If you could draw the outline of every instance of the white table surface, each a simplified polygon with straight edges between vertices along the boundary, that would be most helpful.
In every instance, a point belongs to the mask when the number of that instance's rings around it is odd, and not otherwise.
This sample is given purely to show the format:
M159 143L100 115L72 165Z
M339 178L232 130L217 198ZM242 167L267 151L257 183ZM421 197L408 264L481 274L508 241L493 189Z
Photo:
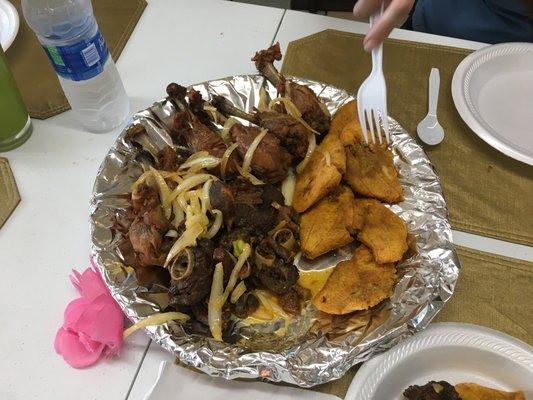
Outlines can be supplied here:
M88 203L97 168L120 130L108 134L94 135L83 132L70 111L44 121L34 120L34 133L27 143L14 151L0 154L8 157L21 193L22 201L0 232L0 265L2 269L4 286L0 293L4 325L0 331L0 399L142 399L155 379L160 361L173 358L139 331L128 340L120 358L102 362L87 370L76 370L69 367L53 350L53 337L61 322L63 309L76 295L67 278L71 268L84 269L88 262L89 237L88 220ZM229 75L254 72L253 65L249 60L255 51L279 40L284 50L290 41L329 28L364 33L368 24L303 13L216 0L149 0L149 4L126 46L117 64L132 103L132 111L144 108L163 96L166 85L173 80L185 85ZM522 259L533 260L533 248L454 231L455 242L465 246ZM391 37L475 49L485 46L478 43L400 30L395 30Z

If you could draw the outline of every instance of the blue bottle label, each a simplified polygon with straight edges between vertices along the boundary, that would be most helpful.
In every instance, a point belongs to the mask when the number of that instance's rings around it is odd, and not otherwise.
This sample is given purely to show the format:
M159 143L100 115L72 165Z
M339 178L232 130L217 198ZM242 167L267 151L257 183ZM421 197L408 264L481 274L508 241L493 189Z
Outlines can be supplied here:
M72 45L60 46L51 46L45 45L43 47L54 68L59 75L70 80L79 81L88 80L101 73L109 56L109 52L104 39L99 30L92 38L82 40Z

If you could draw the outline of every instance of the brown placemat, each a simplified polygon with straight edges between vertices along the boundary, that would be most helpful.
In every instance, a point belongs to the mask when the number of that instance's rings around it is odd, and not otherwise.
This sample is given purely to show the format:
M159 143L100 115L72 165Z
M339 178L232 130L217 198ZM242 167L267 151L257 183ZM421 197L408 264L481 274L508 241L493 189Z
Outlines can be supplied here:
M16 183L11 170L7 159L0 157L0 230L4 224L12 213L21 200Z
M436 317L434 322L460 322L480 325L506 333L533 345L533 303L530 298L533 290L533 263L490 254L461 247L457 247L462 267L453 297ZM341 379L313 388L319 392L329 393L344 398L348 388L360 365L349 370Z
M456 229L524 244L533 245L533 167L514 160L495 150L480 139L465 125L455 109L451 94L451 80L456 67L470 51L456 48L387 39L384 48L384 71L387 81L388 102L389 114L394 118L409 132L414 136L418 122L427 114L428 77L432 67L439 68L441 81L438 108L439 120L446 134L445 140L434 148L425 148L440 177L449 209L452 226ZM290 43L284 58L283 73L329 83L354 93L371 70L371 58L363 49L361 35L331 30L327 30Z
M68 110L70 106L61 88L55 72L31 28L26 23L22 15L20 0L12 0L21 18L19 32L15 41L6 54L7 59L30 115L32 118L44 119ZM114 60L117 60L147 4L145 0L92 0L93 7L99 26Z

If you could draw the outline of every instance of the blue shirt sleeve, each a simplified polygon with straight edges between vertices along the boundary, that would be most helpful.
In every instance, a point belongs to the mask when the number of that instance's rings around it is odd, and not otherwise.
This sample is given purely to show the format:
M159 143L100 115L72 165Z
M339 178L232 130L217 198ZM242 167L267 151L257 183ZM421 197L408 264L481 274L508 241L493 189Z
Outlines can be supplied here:
M414 30L424 32L476 41L487 43L518 42L533 42L533 21L528 13L525 3L519 0L418 0L412 16L412 25Z

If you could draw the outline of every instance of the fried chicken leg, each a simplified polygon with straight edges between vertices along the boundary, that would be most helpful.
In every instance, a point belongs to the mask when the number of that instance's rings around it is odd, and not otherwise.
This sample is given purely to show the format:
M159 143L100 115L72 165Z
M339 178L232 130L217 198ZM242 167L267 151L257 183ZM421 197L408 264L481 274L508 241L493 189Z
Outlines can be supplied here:
M327 132L330 125L330 114L325 105L319 101L315 93L309 88L287 79L277 70L273 64L277 60L281 60L282 57L280 49L279 42L267 49L257 52L252 59L255 63L257 70L275 86L280 94L285 96L291 100L301 113L303 118L312 128L321 133Z
M297 159L301 159L305 156L308 145L308 130L300 122L290 115L274 111L260 111L256 110L254 114L247 113L235 106L227 99L218 95L214 95L212 103L220 112L226 116L235 116L251 122L266 129L276 137L280 141L282 146Z

